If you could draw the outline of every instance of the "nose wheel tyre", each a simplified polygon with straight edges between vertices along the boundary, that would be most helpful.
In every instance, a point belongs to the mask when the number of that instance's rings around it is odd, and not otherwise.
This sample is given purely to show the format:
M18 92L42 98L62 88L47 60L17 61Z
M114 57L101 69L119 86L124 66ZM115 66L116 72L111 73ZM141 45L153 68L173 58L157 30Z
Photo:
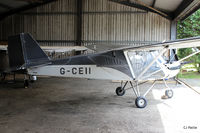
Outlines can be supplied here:
M118 87L117 86L116 91L117 96L123 96L125 94L125 90L123 89L121 88L123 87Z
M135 101L135 106L136 104L137 108L145 108L147 104L147 100L143 97L137 97Z
M173 96L173 91L171 90L167 90L166 89L165 94L168 98L172 98Z

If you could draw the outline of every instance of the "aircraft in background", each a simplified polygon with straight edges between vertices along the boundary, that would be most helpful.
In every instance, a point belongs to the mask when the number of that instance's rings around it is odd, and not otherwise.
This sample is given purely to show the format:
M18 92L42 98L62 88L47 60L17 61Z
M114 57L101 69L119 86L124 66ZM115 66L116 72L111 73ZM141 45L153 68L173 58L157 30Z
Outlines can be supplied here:
M26 33L22 33L16 36L9 37L8 42L8 50L10 71L22 71L26 75L24 85L28 87L28 76L34 77L35 76L45 76L68 77L95 79L118 80L122 81L121 86L116 88L116 94L119 96L123 96L128 88L125 88L129 82L136 96L135 103L138 108L142 108L146 107L147 103L146 96L156 83L158 81L162 80L165 84L168 89L165 91L165 95L170 99L173 95L173 91L166 85L166 80L173 78L179 73L182 61L200 52L197 50L192 54L183 59L179 60L175 57L168 61L162 56L171 49L194 47L200 47L200 38L192 38L172 41L142 46L131 46L120 48L116 48L101 52L92 54L72 56L65 59L60 59L54 60L50 59L40 47L36 40L34 40L30 34ZM153 80L153 84L148 88L144 94L140 93L139 85L144 83L149 80Z

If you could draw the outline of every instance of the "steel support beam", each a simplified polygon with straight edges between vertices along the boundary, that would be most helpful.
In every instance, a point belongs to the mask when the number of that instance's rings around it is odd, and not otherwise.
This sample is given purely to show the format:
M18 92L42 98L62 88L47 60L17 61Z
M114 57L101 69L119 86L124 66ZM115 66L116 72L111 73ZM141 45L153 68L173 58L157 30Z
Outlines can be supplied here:
M175 21L171 21L171 25L170 36L170 40L176 40L177 36L177 22ZM178 60L178 58L176 54L176 50L175 49L171 49L170 52L170 53L169 57L170 55L169 60L171 61Z
M154 7L149 7L139 4L131 2L128 0L109 0L113 2L114 2L128 6L140 9L147 11L148 11L159 14L160 15L163 17L167 18L167 19L171 20L173 16L171 13L167 13L163 11L156 9L152 8Z
M170 36L170 40L176 40L177 34L177 22L175 21L171 21L171 29L170 33L171 31Z
M181 17L181 21L182 21L191 15L199 9L200 9L200 4L191 11L189 12L191 13L189 13L182 18Z
M175 10L173 14L174 14L173 19L177 18L185 9L186 8L195 0L183 0L176 10Z
M87 14L95 14L102 15L106 14L111 15L126 14L144 14L148 12L145 11L97 11L93 12L82 12L82 15ZM77 12L30 12L26 13L20 13L20 15L38 15L36 16L41 15L39 16L46 15L77 15Z
M152 7L154 8L156 1L157 0L153 0Z
M21 12L26 10L31 9L35 7L43 5L51 2L55 1L57 0L44 0L44 2L38 3L33 3L25 6L19 7L21 8L12 9L7 12L0 14L0 21L7 17L7 16Z
M2 3L0 3L0 7L6 9L10 10L10 9L14 8L10 6Z
M82 0L77 0L77 39L76 44L77 46L81 46L82 44ZM79 52L81 51L75 53L77 54L77 55L82 53Z

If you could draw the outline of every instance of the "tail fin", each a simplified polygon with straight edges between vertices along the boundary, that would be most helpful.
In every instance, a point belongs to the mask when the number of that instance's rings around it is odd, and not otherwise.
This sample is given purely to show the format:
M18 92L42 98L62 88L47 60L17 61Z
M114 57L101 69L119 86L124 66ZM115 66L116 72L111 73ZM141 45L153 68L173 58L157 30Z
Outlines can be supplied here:
M11 68L16 70L21 69L25 69L32 66L35 66L47 63L50 59L49 58L40 47L36 40L34 40L32 36L28 33L21 33L21 34L14 36L9 37L8 40L8 45L9 63Z

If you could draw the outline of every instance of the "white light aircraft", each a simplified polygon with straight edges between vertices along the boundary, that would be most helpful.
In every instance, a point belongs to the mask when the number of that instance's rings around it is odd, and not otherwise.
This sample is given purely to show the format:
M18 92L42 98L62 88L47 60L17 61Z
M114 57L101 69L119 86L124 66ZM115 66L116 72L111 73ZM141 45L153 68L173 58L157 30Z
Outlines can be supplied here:
M166 85L166 80L173 78L179 73L182 61L194 55L199 53L199 51L196 47L200 46L200 37L172 41L142 46L132 46L120 48L112 48L108 50L101 52L90 54L84 55L80 55L69 57L65 59L60 59L54 60L50 59L40 47L36 40L34 40L30 34L26 33L22 33L16 36L9 37L8 42L8 50L10 71L23 71L24 74L33 77L34 80L36 76L45 76L68 77L95 79L117 80L122 81L121 86L116 88L116 94L119 96L123 96L126 90L131 88L126 88L127 84L130 84L136 97L135 103L138 108L142 108L146 107L147 103L146 96L154 86L156 82L162 80L165 84L168 89L165 91L165 95L170 99L173 95L173 91ZM176 55L168 61L162 56L171 49L184 48L189 48L189 47L196 48L196 50L194 53L181 60L177 60ZM139 85L149 80L153 80L153 84L148 88L144 94L140 93ZM29 79L25 78L24 86L28 86L28 80Z

